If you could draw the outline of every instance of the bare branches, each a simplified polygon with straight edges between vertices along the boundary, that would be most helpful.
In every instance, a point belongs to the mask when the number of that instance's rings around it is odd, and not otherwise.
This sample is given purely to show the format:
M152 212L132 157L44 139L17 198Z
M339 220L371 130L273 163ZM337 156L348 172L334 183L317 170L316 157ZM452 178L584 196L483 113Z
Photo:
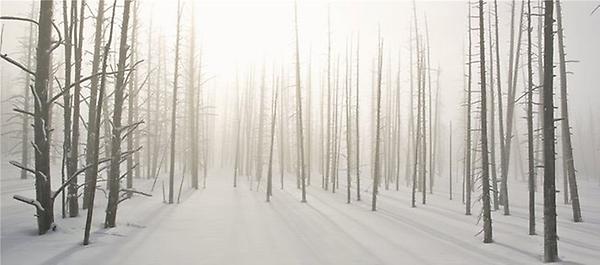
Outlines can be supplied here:
M35 72L34 72L23 65L15 60L7 56L9 55L5 54L0 54L0 57L10 63L16 66L22 70L36 77L36 76Z

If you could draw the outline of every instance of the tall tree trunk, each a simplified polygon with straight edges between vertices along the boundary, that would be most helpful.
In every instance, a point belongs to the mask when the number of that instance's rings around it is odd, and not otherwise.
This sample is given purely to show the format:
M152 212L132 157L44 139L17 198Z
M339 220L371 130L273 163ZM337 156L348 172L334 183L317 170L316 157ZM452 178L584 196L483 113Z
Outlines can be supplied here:
M51 104L48 103L51 62L53 0L40 1L40 6L37 49L36 56L36 75L34 89L34 96L40 104L35 104L34 113L34 144L37 148L35 154L35 176L36 200L42 205L36 212L39 234L45 234L51 227L54 221L52 193L51 188L50 161L50 121L51 117L49 113Z
M100 78L96 76L91 78L90 94L88 112L88 118L86 150L86 164L88 165L93 163L94 159L94 153L98 150L93 150L94 146L94 140L100 135L95 134L97 125L95 117L96 117L99 85ZM98 8L96 16L96 23L94 41L94 57L92 63L92 73L99 73L100 65L102 59L101 55L102 45L102 36L104 20L104 0L99 0L98 4ZM83 208L87 209L91 203L90 199L92 190L90 189L91 183L96 181L95 177L98 173L90 171L93 170L90 168L86 170L85 184L84 187Z
M471 201L472 185L471 181L472 177L471 160L472 157L471 152L471 115L472 103L471 96L472 88L471 90L472 82L472 40L471 33L472 29L471 24L471 8L469 5L469 13L468 18L469 22L468 31L468 42L469 44L468 49L468 53L467 62L468 68L467 101L467 111L466 134L466 144L465 181L466 182L465 189L465 194L466 198L465 205L465 215L471 215Z
M560 0L556 0L557 21L558 27L558 39L560 80L561 102L561 126L563 159L566 161L569 186L569 190L571 194L571 202L573 213L573 218L574 222L582 222L582 220L575 168L569 121L568 106L567 83L566 57L564 43L564 30L562 22L562 13Z
M497 88L498 112L498 127L500 150L500 167L501 169L504 162L505 137L504 128L503 103L502 81L501 77L500 56L499 26L498 17L498 9L497 0L494 0L494 7L495 41L495 55ZM501 189L499 194L497 188L496 188L495 200L499 199L497 204L495 204L495 209L498 209L497 205L504 204L503 199L503 194L505 189L504 184L505 184L504 179L501 172ZM514 22L514 7L512 15L513 14L511 18ZM511 41L514 35L511 32ZM500 198L496 198L499 195Z
M29 134L30 126L30 115L22 114L22 125L21 132L22 130L21 141L21 164L25 168L29 168L30 154L29 156L30 140ZM29 28L28 43L26 54L27 56L26 61L26 65L27 69L32 69L32 59L34 47L34 25L30 24ZM24 97L23 110L27 112L31 112L30 100L31 82L31 78L28 73L26 76L24 90ZM27 179L27 170L21 168L20 175L20 179ZM34 20L35 5L34 1L31 6L31 11L30 18Z
M90 155L91 163L91 168L89 177L91 181L88 183L90 191L89 200L84 235L83 245L88 245L94 208L94 200L97 181L98 169L98 160L100 144L100 126L95 126L94 129L91 149L87 150L92 152ZM106 82L106 74L107 62L111 45L114 26L114 22L116 6L116 0L115 0L113 4L109 30L108 40L104 48L101 70L102 68L102 74L100 78L100 85L98 91L98 101L96 105L97 106L94 118L95 120L95 124L99 125L102 118L102 111Z
M544 0L544 81L543 85L544 99L544 194L544 262L555 262L559 260L558 255L556 221L556 198L555 175L555 145L554 116L553 91L553 43L554 39L553 34L553 12L554 0Z
M80 83L81 79L83 47L84 35L83 36L85 17L85 0L82 0L79 13L79 20L76 25L78 31L76 40L75 55L75 82L73 102L72 130L71 131L72 135L71 139L69 161L69 172L68 176L69 178L78 170L79 150L79 144L80 134L79 130L80 124L80 102L81 94L80 96L81 87ZM79 215L78 192L78 182L76 176L70 183L68 190L69 212L69 217L75 217Z
M63 0L63 28L65 37L64 42L65 52L64 50L65 65L64 67L65 73L64 77L65 89L71 86L72 59L73 43L73 29L75 22L76 1L71 1L71 9L69 14L68 7L68 0ZM61 174L62 172L61 180L63 185L67 177L66 178L64 170L66 166L68 176L73 173L71 165L72 165L71 150L71 113L72 107L70 90L65 90L63 97L64 120L63 157L61 168ZM65 193L63 193L61 203L62 213L62 217L66 219L66 206Z
M535 235L535 189L534 185L535 177L535 164L534 153L533 130L533 83L532 60L532 42L531 33L532 29L531 22L532 17L531 12L531 0L527 0L527 15L528 19L527 23L527 76L528 80L527 91L527 121L528 151L528 172L529 218L529 235Z
M514 29L511 25L511 49L509 71L508 78L509 76L508 87L507 105L506 128L504 150L504 156L502 159L501 171L502 175L501 191L502 189L502 200L504 215L510 215L509 201L508 196L508 186L507 184L511 153L511 147L513 132L516 88L518 74L517 73L519 66L520 51L523 28L524 3L522 3L521 7L518 38L516 45L516 53L513 54L514 44ZM513 13L514 11L514 5L513 7ZM514 59L514 65L513 62L513 57Z
M137 80L137 72L132 72L126 85L128 86L127 96L128 102L127 111L127 126L132 126L137 120L135 112L137 107L137 91L138 87ZM137 19L138 5L139 1L135 1L133 5L132 16L133 16L132 20L131 46L130 44L131 53L129 58L130 62L130 65L134 65L137 58L137 29L138 17ZM126 186L128 190L133 189L134 166L136 169L140 165L134 164L134 160L137 155L137 153L127 156L126 165ZM127 135L127 150L134 150L135 146L134 141L138 137L133 131ZM134 194L131 192L127 192L127 197L129 198ZM134 126L131 130L135 130Z
M380 158L380 150L381 112L381 85L383 53L383 40L378 36L378 53L377 74L376 107L376 121L375 136L374 165L373 177L372 196L372 205L371 210L376 212L377 206L377 198L379 182L380 168L379 160Z
M270 142L269 159L267 178L266 201L269 202L272 195L272 177L273 169L272 171L273 154L275 135L275 131L277 114L277 110L278 90L279 79L276 79L274 85L274 94L272 106L271 132Z
M304 142L303 134L302 121L302 110L301 89L301 85L300 66L299 43L298 23L297 8L297 4L295 1L294 6L295 34L295 55L296 65L295 69L296 77L296 90L297 124L298 138L299 158L298 158L300 170L301 180L302 197L301 202L306 202L306 194L305 171Z
M176 138L176 124L177 104L178 84L179 72L178 74L179 66L179 55L180 33L180 27L181 13L182 13L180 0L178 0L177 9L176 39L175 55L175 59L173 89L172 104L171 115L171 119L170 160L169 182L169 186L168 203L173 204L174 188L175 160Z
M108 185L109 189L108 200L106 211L105 228L115 227L116 223L116 218L120 196L120 161L122 157L121 152L122 134L122 113L124 97L125 84L125 73L126 61L129 51L127 42L128 38L129 19L131 0L125 0L123 12L123 20L121 30L118 65L118 71L115 85L113 118L112 123L111 145L110 149L111 153L111 159L109 171ZM128 154L130 157L132 154Z
M490 243L493 241L492 236L492 226L489 183L489 169L487 125L487 97L485 61L485 45L484 6L483 0L479 0L479 34L480 74L480 81L481 87L480 91L481 95L480 105L481 109L481 137L482 159L482 175L481 173L482 187L483 218L484 224L484 243Z
M356 111L355 117L356 129L356 173L357 197L357 201L361 201L360 182L360 140L359 133L360 129L359 122L360 117L359 114L359 74L360 70L359 51L359 37L357 37L356 60L356 96L355 94L356 100L356 107L355 105Z

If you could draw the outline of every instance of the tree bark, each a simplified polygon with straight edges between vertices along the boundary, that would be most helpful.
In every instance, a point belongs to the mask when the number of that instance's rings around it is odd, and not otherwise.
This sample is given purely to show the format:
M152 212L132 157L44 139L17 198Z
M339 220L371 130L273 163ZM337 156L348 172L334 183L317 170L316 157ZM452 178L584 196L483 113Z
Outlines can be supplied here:
M567 82L566 57L564 41L564 30L562 22L562 13L560 0L556 0L557 21L558 29L559 68L560 73L561 115L562 120L561 121L562 149L563 159L566 162L568 178L569 189L571 196L571 202L573 213L573 218L574 222L582 222L580 203L578 192L576 173L574 162L573 150L572 145L569 121L568 105Z
M555 175L555 142L554 119L553 88L553 24L554 20L553 15L554 0L544 0L544 81L543 85L544 99L544 197L544 262L555 262L559 260L558 255L556 224L556 198Z
M111 158L108 181L108 188L109 190L107 208L106 209L105 228L115 227L116 223L116 218L118 207L118 203L120 199L120 169L122 134L122 113L124 97L125 84L125 73L126 61L129 50L127 42L128 40L128 33L130 12L131 0L125 0L124 5L119 49L118 70L115 86L111 141L111 145L110 149L111 153Z

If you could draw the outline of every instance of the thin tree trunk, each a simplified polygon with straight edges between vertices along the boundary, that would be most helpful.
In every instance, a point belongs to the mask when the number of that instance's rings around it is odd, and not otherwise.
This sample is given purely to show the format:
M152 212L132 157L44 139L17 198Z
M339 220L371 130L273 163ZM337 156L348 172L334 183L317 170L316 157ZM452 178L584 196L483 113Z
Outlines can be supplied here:
M92 139L92 148L88 150L92 152L90 156L92 162L90 180L89 184L90 194L85 227L83 244L88 246L94 207L94 200L97 182L98 166L98 160L100 144L100 126L95 126L95 130L93 133L94 139ZM104 49L102 63L102 73L100 80L100 85L98 91L98 101L96 105L97 106L94 119L95 119L95 124L99 125L102 118L102 111L106 82L106 74L107 62L111 45L113 32L116 6L116 0L113 3L108 39Z
M300 170L301 180L302 197L301 202L306 202L306 194L305 171L304 142L303 134L302 121L302 110L301 89L301 85L300 66L299 43L298 23L297 8L297 4L295 1L294 6L295 34L296 45L295 46L295 53L296 65L295 69L296 77L296 88L297 118L298 142L299 154L299 158L298 158Z
M99 86L99 81L101 78L95 76L91 78L90 94L88 110L88 119L86 149L86 164L88 165L93 163L94 159L94 152L99 151L94 149L94 140L100 136L96 131L97 124L95 119L98 106L97 106ZM96 22L94 42L94 57L92 63L92 73L98 73L100 68L100 64L102 60L101 54L102 50L102 36L104 20L104 0L99 0L98 4L98 8L96 16ZM96 172L92 172L90 167L85 173L84 197L83 200L83 208L87 209L91 203L90 197L92 191L91 188L91 183L95 181L97 174Z
M29 168L29 164L30 158L29 154L30 142L29 132L30 128L30 115L22 114L21 155L21 164L25 168ZM29 33L28 40L26 65L27 69L32 69L32 59L34 47L34 25L30 23L29 29ZM31 78L28 73L25 78L23 111L30 112L30 94ZM27 172L25 169L21 169L20 174L20 179L27 179ZM30 18L34 19L35 2L33 2L31 6L31 11Z
M175 54L175 67L174 74L172 103L171 116L171 128L170 151L170 161L169 182L169 186L168 203L173 204L174 186L175 163L176 135L176 123L177 103L179 68L179 55L180 33L180 23L182 10L180 0L178 0L177 9L176 41Z
M471 112L472 104L471 100L472 94L471 96L472 88L471 90L472 82L472 42L471 33L472 29L471 24L471 8L469 5L469 13L468 18L469 22L468 31L468 41L469 45L468 50L468 55L467 62L468 68L467 101L467 106L466 139L466 145L465 180L466 183L465 188L465 194L466 198L465 205L465 215L471 215L471 195L472 191L471 174L472 176L471 167Z
M562 13L560 0L556 0L557 21L558 27L558 39L560 80L561 102L561 118L562 150L563 158L566 162L568 176L569 188L571 195L571 202L573 213L573 218L574 222L582 222L580 203L579 199L576 174L571 137L569 121L568 106L567 81L566 58L564 40L564 30L562 22Z
M535 235L535 190L534 186L535 174L534 148L533 135L533 81L532 62L532 46L531 29L532 31L531 21L532 17L531 12L531 0L527 0L527 14L528 18L527 33L527 75L528 79L527 92L527 112L528 158L528 175L529 209L529 235Z
M76 38L75 57L75 82L73 102L73 107L72 128L71 132L72 134L70 148L70 153L69 157L70 159L68 167L70 168L68 176L70 178L78 170L79 150L79 142L80 134L79 130L80 124L80 97L81 86L80 84L81 78L83 46L85 14L85 0L82 0L80 8L78 26L76 25L78 37ZM79 215L78 192L78 182L76 176L70 183L68 190L69 212L69 217L75 217Z
M125 5L123 11L123 20L121 30L118 67L118 71L115 85L114 102L114 107L112 124L111 145L110 149L111 153L111 159L109 171L108 186L109 187L108 202L106 210L105 228L115 227L116 223L116 218L118 207L118 203L120 199L120 169L122 134L122 111L124 98L125 82L125 73L126 61L129 50L127 42L129 23L131 0L125 0Z
M273 151L275 142L275 132L277 113L277 109L278 89L279 79L276 79L274 85L274 95L272 107L271 133L270 145L269 156L269 160L267 178L267 182L266 201L269 202L272 195L272 178L273 172L272 168L273 158Z
M373 181L372 194L372 205L371 210L376 212L377 204L377 197L379 182L379 171L380 147L380 143L381 109L381 80L382 72L383 40L378 36L378 64L377 79L376 102L376 129L375 144Z
M355 116L356 122L356 162L355 160L356 165L357 201L361 201L360 182L360 140L359 133L360 129L359 122L360 117L359 116L359 74L360 70L359 51L359 37L357 37L356 60L356 93L355 98L356 96L356 118Z

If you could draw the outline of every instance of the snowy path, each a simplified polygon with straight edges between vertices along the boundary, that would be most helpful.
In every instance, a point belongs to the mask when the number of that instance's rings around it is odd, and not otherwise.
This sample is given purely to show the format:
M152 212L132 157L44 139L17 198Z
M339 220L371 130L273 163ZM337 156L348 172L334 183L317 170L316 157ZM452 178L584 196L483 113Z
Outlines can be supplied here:
M180 204L170 205L163 204L161 191L157 188L152 199L136 198L122 207L117 228L105 229L99 227L103 216L103 208L97 209L97 226L91 246L83 247L79 244L82 218L59 220L59 231L39 238L24 230L33 230L30 209L2 201L2 264L244 264L511 264L540 264L543 236L527 236L527 204L524 189L513 188L512 216L504 216L495 211L493 217L495 243L482 244L476 216L465 216L459 195L450 202L441 182L434 195L428 194L428 204L410 208L410 191L402 186L399 192L381 190L377 212L370 211L371 194L363 191L363 202L355 201L355 189L351 205L345 202L346 192L343 186L334 194L314 185L308 188L308 204L299 203L300 193L290 181L283 191L275 186L271 203L266 203L263 186L259 192L251 191L245 178L240 178L238 189L231 188L231 179L224 173L222 178L209 177L207 189L195 191L185 190ZM559 253L565 264L598 264L600 257L600 187L581 185L585 223L573 224L570 220L570 208L559 203ZM2 186L2 200L15 191L26 189L27 184L12 184ZM537 231L541 232L543 226L541 204L537 204ZM47 248L46 252L28 257L28 248ZM477 214L480 206L475 204L472 213ZM13 262L25 256L25 262ZM14 225L22 229L14 232Z

